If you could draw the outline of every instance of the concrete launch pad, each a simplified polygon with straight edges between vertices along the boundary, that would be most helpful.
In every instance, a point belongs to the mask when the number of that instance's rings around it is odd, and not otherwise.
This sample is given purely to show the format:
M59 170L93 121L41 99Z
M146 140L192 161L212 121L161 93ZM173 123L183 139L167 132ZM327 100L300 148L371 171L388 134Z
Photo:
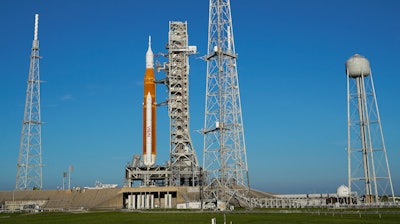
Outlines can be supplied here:
M68 190L38 190L16 191L0 191L0 205L2 210L26 210L30 208L37 208L41 210L48 211L78 210L97 209L141 209L164 208L176 208L177 204L190 202L199 201L199 188L189 187L137 187L133 188L119 188L97 189L87 189L83 188Z

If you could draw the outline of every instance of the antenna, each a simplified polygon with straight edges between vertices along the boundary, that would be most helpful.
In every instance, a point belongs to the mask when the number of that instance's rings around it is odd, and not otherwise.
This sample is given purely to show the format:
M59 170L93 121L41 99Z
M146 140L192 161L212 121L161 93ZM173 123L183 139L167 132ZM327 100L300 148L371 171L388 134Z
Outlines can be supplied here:
M34 40L38 40L38 28L39 18L39 14L35 14L35 19L34 34Z
M32 49L38 50L39 48L38 33L39 16L39 15L40 14L35 14L35 18L34 31L34 39L32 45Z
M39 15L35 14L35 20L34 37L30 59L30 66L27 84L25 104L21 135L20 148L17 166L16 183L16 189L21 190L42 189L42 154L41 131L41 125L40 92L39 51L38 30L38 21Z

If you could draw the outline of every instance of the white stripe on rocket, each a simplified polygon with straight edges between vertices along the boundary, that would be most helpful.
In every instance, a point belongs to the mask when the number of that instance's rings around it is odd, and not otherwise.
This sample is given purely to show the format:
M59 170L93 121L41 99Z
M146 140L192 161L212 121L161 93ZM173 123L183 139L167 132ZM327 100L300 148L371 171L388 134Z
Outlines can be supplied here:
M146 148L145 161L145 165L152 165L152 136L153 132L152 127L152 100L150 92L149 91L146 97Z

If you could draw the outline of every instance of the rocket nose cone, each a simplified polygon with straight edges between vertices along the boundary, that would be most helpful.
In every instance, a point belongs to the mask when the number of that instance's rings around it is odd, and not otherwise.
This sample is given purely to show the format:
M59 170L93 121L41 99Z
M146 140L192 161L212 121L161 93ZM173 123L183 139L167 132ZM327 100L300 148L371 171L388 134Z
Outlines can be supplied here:
M149 36L148 51L147 49L146 56L146 68L154 68L154 55L151 48L151 36Z

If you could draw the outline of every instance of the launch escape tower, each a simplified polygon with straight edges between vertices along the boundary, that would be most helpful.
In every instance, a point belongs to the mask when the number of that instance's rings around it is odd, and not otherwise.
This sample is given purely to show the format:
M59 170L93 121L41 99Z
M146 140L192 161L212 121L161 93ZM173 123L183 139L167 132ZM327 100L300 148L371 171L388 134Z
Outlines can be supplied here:
M39 51L38 28L38 20L39 16L37 13L35 16L34 37L30 59L30 66L27 84L26 97L22 127L20 144L20 148L17 166L16 181L15 190L23 190L42 189L42 153L41 130L42 121L41 123L40 96L40 92Z
M154 185L165 186L198 186L200 182L200 170L196 154L191 141L189 123L189 82L188 78L189 74L189 55L196 53L196 46L188 46L188 41L187 22L182 22L174 21L169 23L169 38L167 46L168 52L167 56L168 62L157 65L157 71L163 70L166 74L166 78L161 80L154 80L155 83L166 85L168 90L168 99L166 103L168 106L168 114L170 118L170 160L166 166L144 166L140 161L140 156L135 156L131 164L126 167L126 177L129 186L133 186L133 182L137 181L140 182L140 186L150 186ZM165 105L163 103L158 105Z
M356 192L361 195L365 195L365 203L376 203L388 200L394 202L394 193L386 151L378 107L371 70L369 62L365 57L356 54L346 61L347 89L348 127L348 185L351 192Z
M199 166L196 154L191 141L189 123L189 66L188 55L196 53L196 46L188 46L188 41L187 22L171 21L169 24L169 39L167 47L168 51L168 62L162 68L166 73L166 83L169 95L168 100L168 111L170 119L170 169L172 172L170 183L173 186L194 186L198 184L199 170Z
M203 132L204 138L203 165L205 180L202 191L205 199L222 202L226 205L232 201L232 199L247 198L250 188L248 174L248 169L242 115L236 59L237 55L235 51L232 20L229 0L210 0L209 11L208 48L205 58L207 62L206 98L205 111L205 120Z

